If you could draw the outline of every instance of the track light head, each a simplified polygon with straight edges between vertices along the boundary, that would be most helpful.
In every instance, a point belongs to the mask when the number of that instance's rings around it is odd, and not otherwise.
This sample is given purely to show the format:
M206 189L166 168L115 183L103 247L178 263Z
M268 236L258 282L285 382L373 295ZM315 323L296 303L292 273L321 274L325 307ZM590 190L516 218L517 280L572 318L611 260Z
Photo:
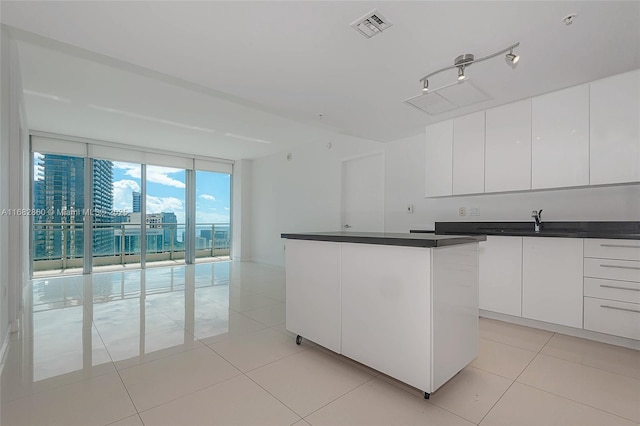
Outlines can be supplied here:
M520 57L517 55L513 53L513 49L511 49L510 52L505 55L505 59L507 63L508 64L514 67L519 63Z
M458 80L461 81L466 80L467 78L464 73L464 66L459 66L458 69Z
M427 92L429 90L428 87L429 86L428 79L424 79L423 82L423 86L422 90L423 92Z

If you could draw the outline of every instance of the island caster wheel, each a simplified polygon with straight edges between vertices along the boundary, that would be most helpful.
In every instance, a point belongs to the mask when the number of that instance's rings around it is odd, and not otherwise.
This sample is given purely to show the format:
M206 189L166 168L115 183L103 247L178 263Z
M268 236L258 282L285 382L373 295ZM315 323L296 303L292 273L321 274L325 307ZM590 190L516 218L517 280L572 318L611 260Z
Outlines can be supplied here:
M299 345L302 343L302 336L298 335L297 334L296 340L296 344Z
M430 394L426 392L424 392L424 399L428 399L426 400L430 399Z

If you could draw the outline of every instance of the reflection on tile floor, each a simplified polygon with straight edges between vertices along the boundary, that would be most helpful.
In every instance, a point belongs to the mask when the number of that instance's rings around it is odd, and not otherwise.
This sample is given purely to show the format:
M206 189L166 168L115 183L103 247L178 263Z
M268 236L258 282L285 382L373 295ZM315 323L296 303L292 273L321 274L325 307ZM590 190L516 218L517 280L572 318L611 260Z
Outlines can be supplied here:
M426 401L421 392L307 341L297 347L292 334L286 331L284 269L250 262L218 262L185 266L159 267L143 271L127 270L83 276L65 276L35 279L29 284L21 330L11 338L0 386L0 425L193 425L208 424L339 425L405 424L436 425L637 425L640 420L640 352L492 320L480 319L480 351L477 359Z

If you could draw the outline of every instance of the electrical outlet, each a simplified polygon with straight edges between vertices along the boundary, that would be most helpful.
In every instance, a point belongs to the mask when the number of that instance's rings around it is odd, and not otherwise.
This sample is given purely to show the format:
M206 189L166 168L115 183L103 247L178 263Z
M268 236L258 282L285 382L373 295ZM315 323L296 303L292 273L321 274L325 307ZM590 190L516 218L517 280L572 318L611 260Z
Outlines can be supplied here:
M407 209L406 210L407 214L413 214L414 210L414 206L412 204L408 204L410 205L407 205Z
M475 207L477 208L470 208L469 211L470 216L479 216L480 214L479 212L479 208Z
M466 211L465 207L459 207L459 216L464 216L466 215Z

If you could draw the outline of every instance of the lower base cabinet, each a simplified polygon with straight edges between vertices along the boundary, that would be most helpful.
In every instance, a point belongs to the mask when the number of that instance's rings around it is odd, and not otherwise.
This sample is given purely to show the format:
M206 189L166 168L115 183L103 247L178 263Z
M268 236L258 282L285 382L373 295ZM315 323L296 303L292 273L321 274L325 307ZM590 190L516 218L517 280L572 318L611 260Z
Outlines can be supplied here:
M583 328L583 244L581 239L575 238L552 238L524 237L523 243L522 317L577 328Z
M632 339L640 340L640 242L636 240L589 239L584 241L584 329Z
M516 236L487 236L487 240L480 244L479 253L480 264L479 277L479 284L480 290L479 305L480 309L520 317L522 313L522 250L523 238Z
M433 248L286 240L286 269L287 311L286 326L288 330L428 393L433 392L473 360L478 354L478 243ZM325 266L331 268L331 272L324 271Z
M341 353L341 333L340 278L341 244L334 242L314 242L299 240L286 240L286 259L285 279L287 284L296 283L286 287L286 308L287 327L291 323L292 328L288 328L292 333L303 334L309 339L335 352ZM296 319L292 323L289 319Z

